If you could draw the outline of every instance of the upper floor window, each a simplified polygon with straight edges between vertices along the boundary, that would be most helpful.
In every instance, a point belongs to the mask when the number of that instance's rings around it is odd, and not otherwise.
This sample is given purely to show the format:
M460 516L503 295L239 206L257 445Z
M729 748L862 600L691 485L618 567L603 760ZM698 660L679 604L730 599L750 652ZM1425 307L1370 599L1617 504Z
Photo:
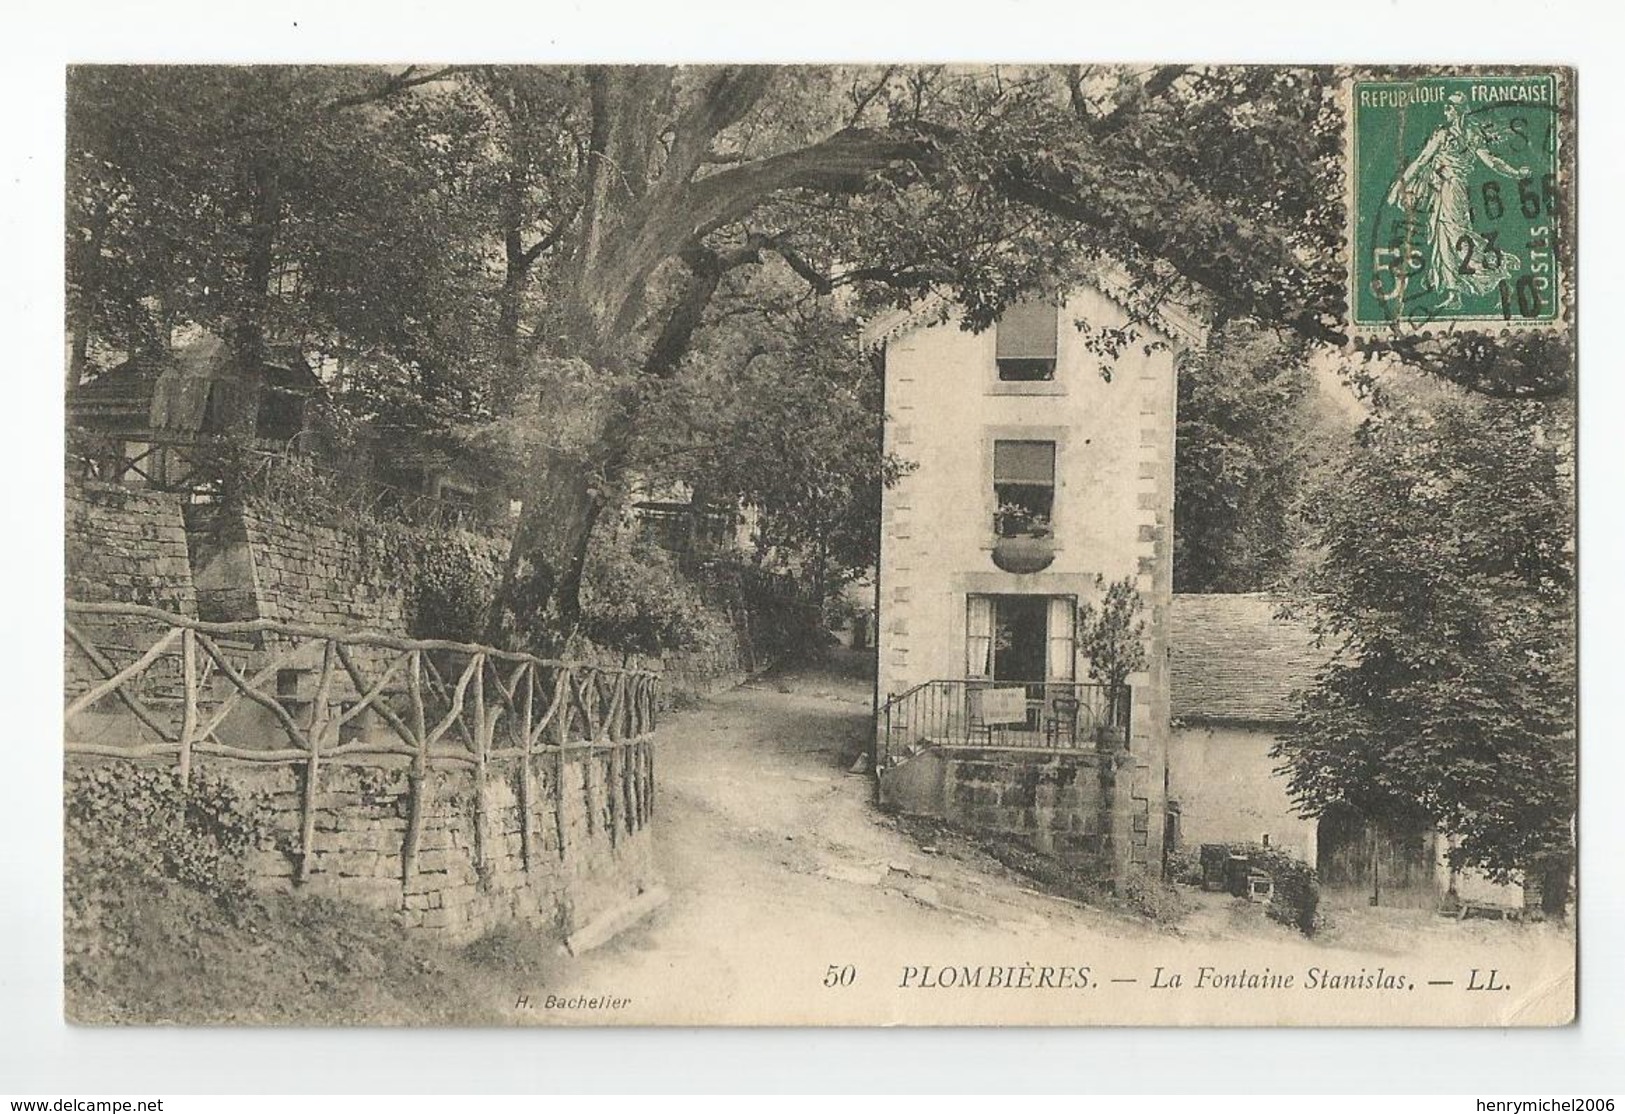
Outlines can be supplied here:
M1017 302L1006 309L996 325L996 359L1000 381L1009 382L1032 382L1049 381L1054 378L1057 357L1058 307L1050 301Z
M994 494L996 503L995 532L999 537L1048 536L1052 533L1051 524L1055 490L1056 446L1055 441L996 440L993 447Z

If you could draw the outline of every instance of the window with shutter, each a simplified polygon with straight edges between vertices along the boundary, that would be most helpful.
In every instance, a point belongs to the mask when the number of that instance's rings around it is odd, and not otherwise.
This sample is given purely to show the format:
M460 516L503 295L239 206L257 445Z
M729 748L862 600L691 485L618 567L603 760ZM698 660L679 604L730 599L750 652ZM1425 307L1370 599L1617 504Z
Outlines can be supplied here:
M1000 381L1026 382L1047 381L1054 378L1057 357L1058 307L1049 301L1018 302L1007 308L996 325L996 358Z
M993 477L996 506L995 531L999 537L1050 536L1054 500L1056 465L1056 445L1054 441L997 440L993 444Z

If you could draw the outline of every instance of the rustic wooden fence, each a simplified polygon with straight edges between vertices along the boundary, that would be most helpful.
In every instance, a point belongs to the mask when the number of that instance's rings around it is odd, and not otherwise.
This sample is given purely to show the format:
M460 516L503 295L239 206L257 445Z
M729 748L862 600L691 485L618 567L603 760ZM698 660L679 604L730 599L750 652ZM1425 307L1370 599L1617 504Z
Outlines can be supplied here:
M297 878L308 877L315 845L318 772L328 764L368 766L392 759L410 764L411 797L402 855L403 880L414 875L426 808L426 777L437 764L472 768L476 789L476 852L487 844L485 779L492 762L518 760L522 858L527 871L537 857L534 759L555 761L554 791L562 794L564 757L572 750L610 747L614 784L607 796L614 831L642 826L652 813L655 677L647 672L544 659L473 644L343 632L270 621L204 622L136 604L68 602L65 626L67 669L64 746L70 755L174 761L184 785L195 761L204 756L245 763L302 765L304 772ZM567 844L561 829L557 841L561 858ZM562 828L562 800L552 809Z

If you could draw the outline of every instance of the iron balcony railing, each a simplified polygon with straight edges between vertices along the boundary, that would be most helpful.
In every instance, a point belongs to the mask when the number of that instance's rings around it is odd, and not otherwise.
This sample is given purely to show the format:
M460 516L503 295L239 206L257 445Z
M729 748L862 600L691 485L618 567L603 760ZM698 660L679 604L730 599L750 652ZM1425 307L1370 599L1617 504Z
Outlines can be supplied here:
M1009 682L981 679L927 681L887 700L877 716L877 767L884 768L927 746L993 746L1038 749L1109 749L1126 747L1132 702L1131 687L1122 685L1114 700L1107 685L1070 682Z

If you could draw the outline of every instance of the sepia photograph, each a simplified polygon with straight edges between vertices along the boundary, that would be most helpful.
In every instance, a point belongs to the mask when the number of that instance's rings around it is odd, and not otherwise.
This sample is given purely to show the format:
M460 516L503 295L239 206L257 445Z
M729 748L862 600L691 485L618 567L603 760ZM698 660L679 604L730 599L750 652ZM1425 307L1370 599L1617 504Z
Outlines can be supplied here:
M77 64L65 70L63 379L62 990L70 1026L1163 1026L1556 1027L1576 1020L1579 916L1576 71L1554 65L1016 64Z

